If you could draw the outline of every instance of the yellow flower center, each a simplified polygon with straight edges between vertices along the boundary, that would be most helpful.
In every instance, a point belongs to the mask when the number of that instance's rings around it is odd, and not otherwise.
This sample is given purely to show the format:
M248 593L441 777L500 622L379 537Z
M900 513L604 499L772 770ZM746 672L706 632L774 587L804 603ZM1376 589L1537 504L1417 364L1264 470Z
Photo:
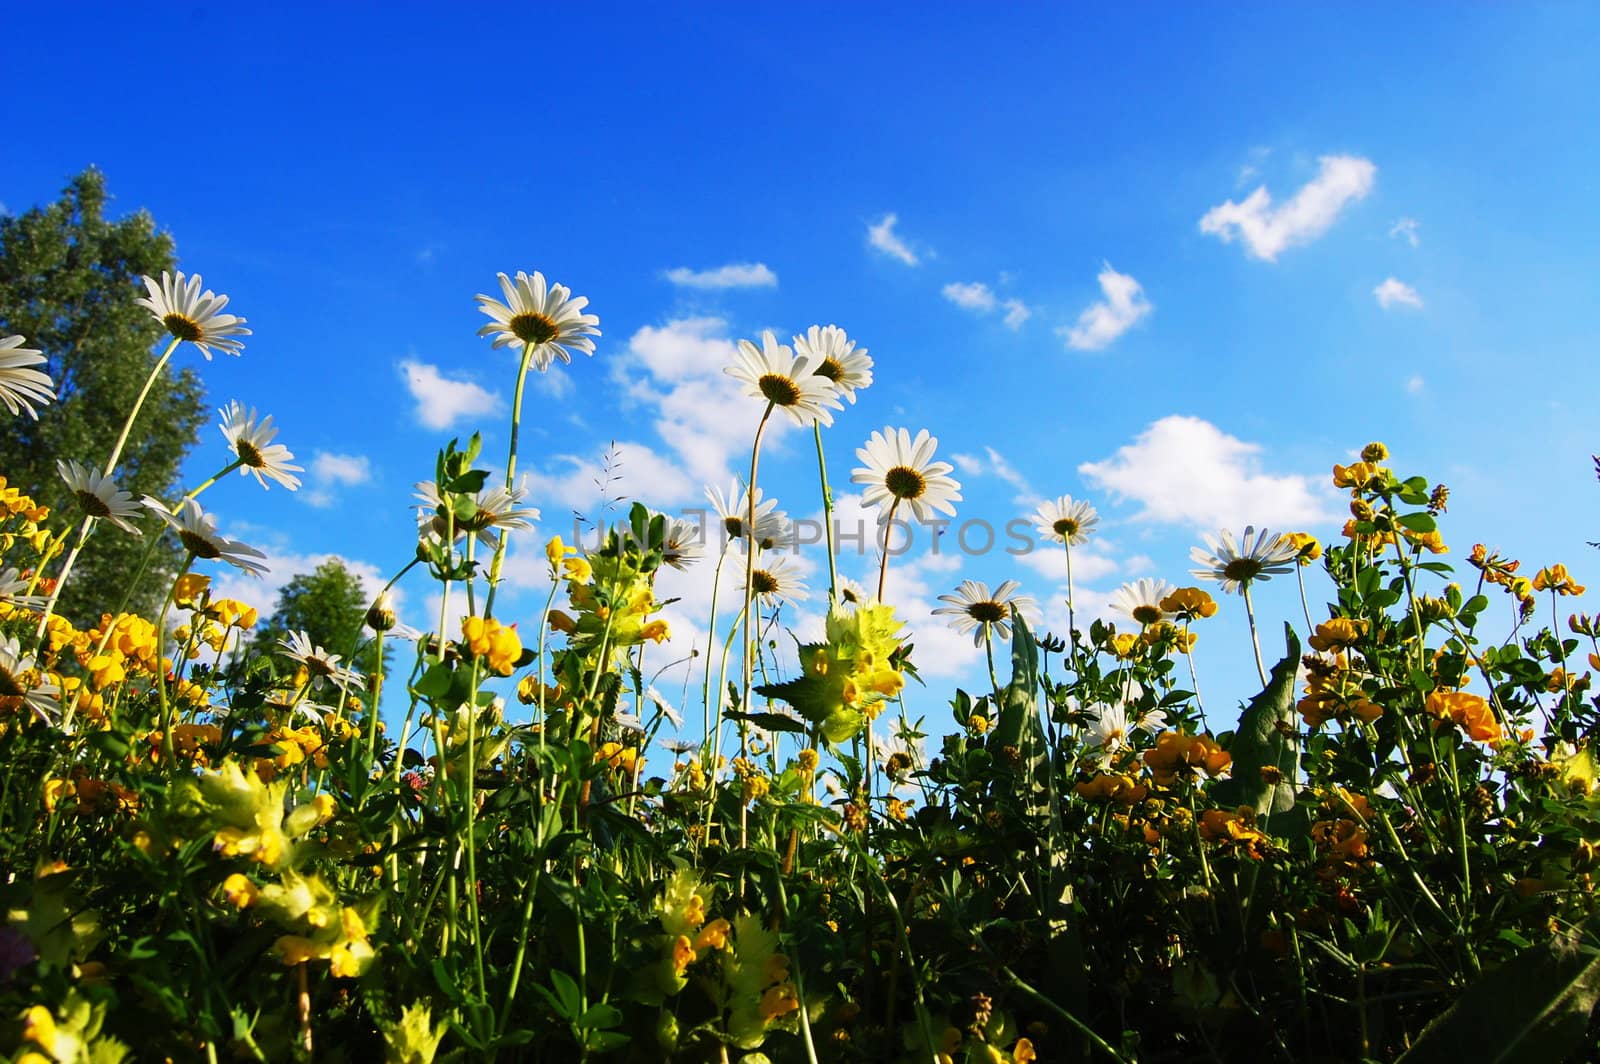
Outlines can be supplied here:
M787 407L796 405L802 395L798 386L789 376L778 374L765 374L758 380L758 389L774 406Z
M247 440L241 439L236 443L236 453L246 466L254 468L264 468L266 464L265 460L260 450Z
M1262 571L1262 565L1258 560L1251 558L1235 558L1227 563L1222 570L1224 576L1231 580L1240 582L1254 579Z
M740 538L743 534L743 522L739 517L731 516L724 519L723 524L725 531L730 538Z
M221 551L213 542L204 536L186 529L177 533L182 545L197 557L206 560L215 560L221 557Z
M172 312L164 316L162 320L171 335L181 340L186 340L192 342L198 341L203 336L204 331L200 324L185 315L176 312Z
M990 600L971 604L967 608L968 614L974 619L984 623L997 623L1006 619L1009 611L1006 605Z
M29 689L22 685L20 677L4 666L0 664L0 697L23 697Z
M816 375L822 376L831 382L838 383L844 375L844 367L838 360L830 356L823 361L816 371Z
M889 491L898 499L917 499L925 493L927 486L926 480L921 473L908 467L898 466L889 470L885 477L885 484Z
M559 328L555 322L544 314L536 313L524 313L513 316L507 324L511 332L525 343L536 346L549 342L559 334Z
M1051 525L1055 533L1069 539L1079 531L1080 525L1078 521L1072 518L1060 518Z
M104 500L94 493L86 490L80 490L75 493L80 506L87 515L99 518L111 517L112 511Z
M1140 604L1131 611L1132 618L1143 625L1154 624L1162 618L1162 612L1159 607L1147 604Z
M757 569L752 573L751 586L755 593L763 595L776 594L780 589L779 581L769 571Z

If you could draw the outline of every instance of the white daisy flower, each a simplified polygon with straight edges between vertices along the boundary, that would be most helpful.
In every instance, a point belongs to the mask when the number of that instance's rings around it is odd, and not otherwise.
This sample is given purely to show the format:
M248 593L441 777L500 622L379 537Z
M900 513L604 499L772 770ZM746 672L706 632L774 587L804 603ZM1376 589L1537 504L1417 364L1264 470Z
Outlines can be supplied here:
M1258 535L1253 526L1247 526L1241 541L1236 541L1231 530L1220 530L1221 541L1208 534L1203 536L1210 550L1197 546L1191 549L1191 558L1205 568L1191 570L1191 574L1202 579L1220 581L1224 593L1240 591L1252 581L1269 579L1271 575L1293 572L1298 552L1296 545L1284 535L1274 535L1264 528Z
M307 632L295 631L279 641L285 657L303 666L313 679L327 679L339 686L356 686L362 683L362 674L351 668L340 665L341 655L333 654L314 644Z
M497 274L506 302L481 294L476 296L481 311L493 320L479 329L478 336L493 336L493 349L517 344L530 345L532 364L541 372L545 372L556 358L570 365L572 350L593 356L594 344L590 337L600 335L597 316L581 312L589 304L586 297L572 297L569 288L558 284L548 284L542 273L535 271L531 277L519 270L514 281L504 273Z
M173 337L193 343L209 362L213 348L237 356L242 352L243 343L235 337L251 335L251 330L244 328L247 319L221 312L230 300L209 290L202 291L202 279L198 273L186 280L183 271L173 274L163 271L160 282L149 276L142 277L150 296L135 302L149 310Z
M654 686L647 686L644 693L646 698L653 703L662 714L672 723L675 728L683 726L683 718L681 714Z
M681 755L695 753L700 749L700 743L681 739L670 739L668 740L660 740L659 744L667 751L675 755Z
M954 502L961 500L959 483L948 475L954 469L949 463L931 460L938 440L922 429L914 439L906 429L886 428L881 432L874 432L864 447L857 449L857 458L866 464L852 471L852 483L865 485L862 504L879 508L879 524L886 524L898 504L904 503L921 523L932 521L936 510L954 516Z
M1120 705L1101 705L1096 707L1090 719L1085 738L1091 745L1100 747L1108 756L1127 744L1130 728L1125 709Z
M1163 579L1141 578L1134 582L1126 583L1112 593L1109 599L1110 608L1128 617L1142 626L1148 626L1166 619L1168 615L1161 609L1159 603L1176 588Z
M814 366L814 373L834 383L841 397L854 404L857 390L871 386L873 361L865 348L858 348L837 325L824 326L812 325L804 335L796 335L793 339L794 353Z
M0 601L8 602L21 608L31 610L42 610L49 600L49 595L29 595L27 592L33 581L31 577L24 577L16 567L6 567L0 574Z
M21 347L25 340L21 334L0 338L0 402L4 402L13 416L26 411L31 418L38 420L33 404L45 405L56 398L48 373L30 367L46 363L46 357L38 350Z
M753 569L749 585L753 594L764 604L771 606L784 602L803 601L809 597L809 590L797 572L790 556L782 554L763 556Z
M118 489L111 477L99 473L75 460L58 460L58 473L73 492L81 509L89 516L107 520L131 534L138 536L143 533L127 519L142 515L142 508L138 499L131 493Z
M231 448L244 464L240 469L241 475L254 475L263 488L267 488L266 477L274 480L294 492L302 483L293 473L305 471L303 467L291 463L294 456L284 445L270 442L277 436L270 414L258 420L254 409L245 407L236 400L218 411L221 417L220 427Z
M847 577L839 577L838 582L838 588L839 604L846 609L852 609L858 606L873 601L872 596L863 586L854 580Z
M204 511L193 498L184 498L174 513L152 498L145 501L176 533L183 547L197 558L204 560L222 560L253 576L259 576L268 571L264 554L240 542L228 539L216 533L216 517Z
M18 640L12 636L0 636L0 699L18 698L42 723L52 723L60 718L59 687L45 681L43 674L35 668L34 657L22 653Z
M1019 613L1026 619L1031 619L1038 614L1037 604L1032 597L1014 595L1020 585L1014 580L1005 580L991 593L986 583L964 579L954 593L938 596L939 600L950 605L932 610L933 615L950 615L950 626L960 634L973 633L975 646L982 647L986 632L991 629L999 639L1010 638L1012 618Z
M747 539L746 528L750 520L750 495L734 479L725 493L711 486L705 489L705 495L714 507L726 535L730 540ZM764 498L763 490L757 487L754 494L754 510L755 540L762 549L770 549L787 543L791 533L790 521L785 513L777 510L777 500Z
M540 516L539 510L517 506L528 493L524 485L511 490L502 486L480 491L475 497L475 514L468 520L454 519L454 532L458 538L469 533L476 535L479 541L491 547L498 543L493 529L520 530L531 529ZM417 507L420 530L442 538L447 526L445 504L435 482L418 482L415 496L423 505Z
M1035 527L1047 540L1074 546L1086 543L1090 533L1100 520L1094 505L1084 500L1074 500L1071 495L1063 495L1056 499L1042 503L1035 514Z
M662 547L664 564L684 572L692 562L700 558L705 537L702 526L695 522L680 518L667 517L665 525Z
M797 424L808 425L819 421L825 425L832 425L831 409L842 409L838 387L828 378L816 373L817 366L811 359L796 357L791 347L779 344L771 330L762 335L762 348L757 348L751 341L740 339L736 354L737 364L724 371L746 385L748 394L785 411Z

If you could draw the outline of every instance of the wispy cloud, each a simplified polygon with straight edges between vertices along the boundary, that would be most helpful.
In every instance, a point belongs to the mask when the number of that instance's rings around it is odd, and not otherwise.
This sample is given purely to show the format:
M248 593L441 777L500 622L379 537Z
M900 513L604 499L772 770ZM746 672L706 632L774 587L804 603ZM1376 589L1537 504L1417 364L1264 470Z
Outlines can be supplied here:
M1034 507L1042 500L1025 476L1018 470L993 446L985 446L983 457L964 453L951 454L950 459L963 475L971 477L993 476L1010 485L1017 493L1012 501L1026 507Z
M673 285L703 289L719 289L761 287L777 287L778 279L776 273L763 263L733 263L710 269L696 271L686 267L679 267L666 271L665 276Z
M1409 217L1400 217L1391 227L1387 234L1392 238L1397 237L1404 239L1414 248L1419 246L1420 240L1418 233L1419 224L1416 219Z
M1389 277L1372 290L1378 303L1383 309L1392 309L1398 306L1422 310L1424 302L1416 289L1393 277Z
M887 213L879 222L868 225L868 242L872 247L909 266L919 265L919 256L893 231L898 219L896 213Z
M1425 388L1425 381L1423 377L1419 375L1412 375L1406 383L1406 390L1408 394L1416 395L1421 393Z
M962 308L982 312L988 312L994 310L998 304L996 298L987 285L981 282L960 283L954 281L944 286L942 293L947 300Z
M1326 233L1346 206L1367 196L1375 182L1376 166L1369 160L1355 155L1322 156L1319 173L1284 204L1275 207L1265 185L1260 186L1240 204L1230 199L1206 212L1199 224L1201 232L1217 236L1227 244L1240 237L1251 255L1272 262L1285 248L1307 244Z
M371 464L369 458L363 455L347 455L318 451L313 459L308 476L309 483L306 491L301 493L302 500L310 505L321 508L329 507L336 501L337 489L367 483L371 478Z
M1142 287L1131 275L1119 273L1106 262L1097 278L1104 297L1083 310L1074 326L1060 328L1056 331L1065 338L1068 345L1077 350L1094 351L1104 349L1153 311L1153 305L1144 294Z
M983 282L953 282L942 287L942 295L955 305L979 314L988 314L1002 308L1005 312L1002 322L1013 331L1018 330L1032 315L1032 310L1020 300L1013 298L1002 300Z
M500 396L469 380L447 378L437 366L408 358L400 363L399 370L416 405L415 416L425 427L436 430L447 429L460 419L494 414L501 406Z
M1205 420L1193 416L1170 415L1151 424L1132 442L1102 461L1082 463L1077 470L1090 482L1120 498L1141 504L1136 520L1189 526L1202 530L1241 526L1246 523L1288 530L1331 519L1331 508L1318 490L1316 480L1306 475L1265 473L1261 467L1262 445L1234 438Z

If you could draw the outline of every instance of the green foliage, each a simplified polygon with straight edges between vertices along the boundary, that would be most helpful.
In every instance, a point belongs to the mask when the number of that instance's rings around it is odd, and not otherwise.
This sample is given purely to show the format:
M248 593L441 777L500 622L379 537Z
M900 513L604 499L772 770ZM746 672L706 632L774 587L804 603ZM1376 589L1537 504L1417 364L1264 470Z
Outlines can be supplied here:
M58 397L37 419L11 419L0 436L0 467L9 482L65 517L80 514L56 469L57 458L75 458L97 468L108 456L134 400L155 363L162 329L135 300L147 294L139 278L174 268L173 242L142 210L114 221L105 216L108 196L103 175L92 167L70 180L58 202L0 219L0 335L20 334L45 354ZM187 369L156 380L123 454L116 478L121 489L168 499L177 494L178 472L206 417L199 376ZM116 607L145 550L145 543L108 526L96 531L57 610L76 621L97 620L99 611ZM152 615L183 556L171 536L165 537L128 608ZM161 526L151 520L147 535Z
M365 675L371 675L376 664L377 646L364 626L366 611L371 604L358 578L337 558L329 558L319 564L311 574L295 574L281 590L271 616L257 627L252 642L251 656L271 656L278 653L280 640L297 631L306 633L313 644L335 654ZM393 659L391 643L384 651L386 658Z

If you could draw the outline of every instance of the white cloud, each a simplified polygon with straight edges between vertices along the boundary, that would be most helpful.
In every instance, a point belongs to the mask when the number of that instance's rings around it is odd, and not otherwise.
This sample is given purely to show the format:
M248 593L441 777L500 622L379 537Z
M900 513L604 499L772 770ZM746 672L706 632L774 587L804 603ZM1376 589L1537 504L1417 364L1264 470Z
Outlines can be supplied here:
M318 566L330 560L337 560L358 580L368 601L374 600L389 578L377 565L335 553L296 551L282 535L258 529L247 542L265 554L269 572L257 579L229 566L219 564L213 582L213 597L233 598L256 607L264 619L276 608L278 595L294 576L313 573ZM397 586L391 590L399 616L405 620L405 597L402 589ZM330 648L343 655L345 648Z
M917 266L920 259L912 250L893 230L898 220L896 213L888 213L878 223L868 225L868 242L872 247L909 266Z
M995 309L997 305L996 298L987 285L981 282L961 283L953 282L944 286L942 292L945 298L956 305L965 309L986 313Z
M719 289L753 287L776 287L778 283L777 274L763 263L734 263L711 269L696 271L685 266L668 270L664 276L674 285L704 289Z
M1419 246L1420 240L1418 233L1419 224L1416 219L1408 217L1402 217L1393 224L1388 233L1391 238L1398 237L1405 239L1414 248Z
M1316 479L1296 474L1274 475L1261 471L1261 445L1234 438L1203 419L1172 414L1151 424L1131 443L1103 461L1082 463L1077 470L1090 482L1120 498L1129 499L1142 505L1137 520L1186 525L1203 530L1252 525L1289 529L1331 519L1330 508L1318 491Z
M1001 453L991 446L985 446L985 458L962 453L953 454L948 457L963 475L974 477L992 475L1013 487L1017 493L1013 500L1016 504L1027 507L1036 507L1041 500L1028 481Z
M1032 311L1020 299L999 300L987 284L980 282L961 283L953 282L942 287L942 295L950 302L960 307L981 314L989 314L1001 308L1005 309L1004 324L1015 332L1031 317Z
M1368 195L1373 185L1377 168L1369 159L1353 156L1321 156L1319 173L1284 204L1274 208L1271 196L1262 184L1241 203L1229 200L1208 210L1199 222L1201 232L1218 236L1225 244L1240 236L1252 256L1271 262L1287 247L1308 244L1326 232L1347 205Z
M1406 384L1406 389L1408 393L1413 395L1421 393L1425 387L1425 382L1423 377L1419 375L1413 375L1408 380Z
M313 459L308 478L309 484L301 496L306 503L319 508L331 506L336 499L336 488L366 483L371 477L370 461L366 456L336 454L319 450Z
M636 498L656 508L685 501L697 495L699 486L675 464L646 444L627 441L613 441L605 455L594 457L564 454L553 455L549 461L558 468L557 472L534 471L520 477L533 498L553 501L571 510L595 518L597 509L607 504L629 503Z
M742 466L760 414L760 406L743 394L739 383L724 372L734 361L735 341L727 335L727 323L716 316L675 319L661 326L643 326L630 337L626 352L613 360L613 378L626 402L655 411L654 431L676 456L684 471L698 485L727 483L732 456L738 454ZM768 424L765 439L778 443L791 430L789 419L775 419ZM651 498L660 494L652 487Z
M1153 310L1153 305L1144 294L1142 287L1132 276L1119 273L1106 262L1097 278L1105 298L1092 304L1081 313L1075 326L1061 328L1056 331L1065 338L1069 346L1078 350L1092 351L1104 349Z
M500 396L469 380L448 378L441 373L439 367L407 358L400 363L399 369L413 398L417 401L416 417L428 429L445 430L460 419L493 414L501 408Z
M1391 309L1397 306L1403 306L1415 309L1423 309L1423 301L1416 289L1390 276L1372 290L1379 305L1384 309Z

